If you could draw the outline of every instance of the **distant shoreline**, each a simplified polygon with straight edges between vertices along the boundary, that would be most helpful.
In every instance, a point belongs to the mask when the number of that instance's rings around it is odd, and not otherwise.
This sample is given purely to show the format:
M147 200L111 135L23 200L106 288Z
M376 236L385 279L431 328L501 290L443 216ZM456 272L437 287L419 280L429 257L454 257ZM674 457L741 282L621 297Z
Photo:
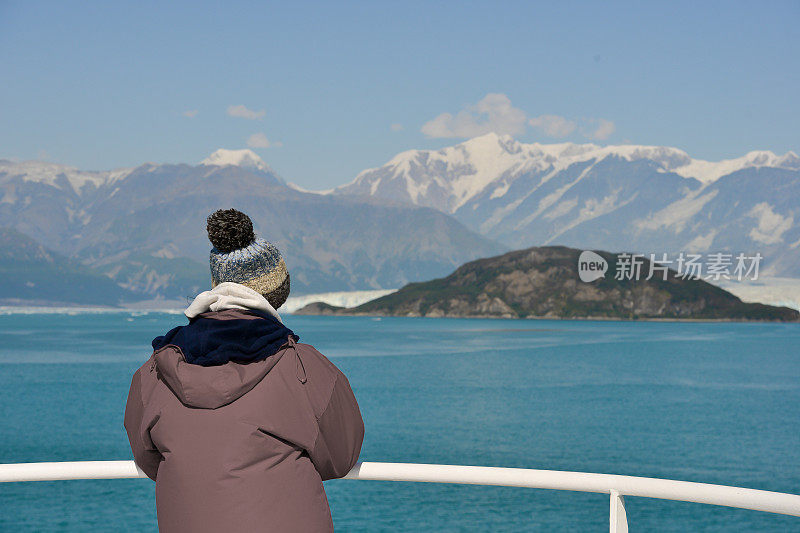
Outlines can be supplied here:
M21 315L32 314L63 314L67 315L84 314L102 314L125 313L149 313L182 314L184 308L143 308L121 307L83 306L26 306L0 306L0 315L8 315L17 314Z
M66 314L112 312L158 312L174 314L182 314L183 310L190 304L193 298L189 297L185 299L156 299L126 302L119 305L97 305L66 302L39 300L0 299L0 314L46 314L61 313ZM291 314L298 309L313 301L324 301L348 307L353 307L367 301L395 292L398 289L367 289L369 290L337 291L291 295L279 310L281 314Z
M412 318L437 320L438 319L482 319L522 321L526 320L541 321L582 321L613 322L679 322L720 323L762 323L785 324L800 324L800 322L784 322L772 320L739 319L733 318L649 318L645 317L631 318L594 316L586 317L504 317L485 315L467 315L461 316L457 315L441 316L409 316L360 313L336 314L322 314L302 313L297 316L318 316L344 318L352 317L367 318Z
M436 317L414 316L381 315L361 313L355 314L298 314L282 311L281 315L317 317L316 316L343 318L407 318L437 320L442 319L479 319L526 321L524 320L541 321L605 322L663 322L686 323L741 323L800 324L796 322L777 322L773 320L723 319L659 318L584 317L523 317L471 316L440 316ZM155 313L177 315L183 315L183 308L152 308L104 307L56 306L52 307L42 306L0 306L0 316L15 315L34 315L39 314L62 315L131 313L136 314L146 314Z

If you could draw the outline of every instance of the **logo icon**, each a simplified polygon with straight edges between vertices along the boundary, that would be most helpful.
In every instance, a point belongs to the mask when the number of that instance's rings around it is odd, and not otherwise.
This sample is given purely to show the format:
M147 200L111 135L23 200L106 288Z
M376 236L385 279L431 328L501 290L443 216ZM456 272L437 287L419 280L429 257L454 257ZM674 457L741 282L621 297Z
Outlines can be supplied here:
M603 257L592 251L582 251L578 259L578 273L582 282L591 282L603 277L608 269L608 263Z

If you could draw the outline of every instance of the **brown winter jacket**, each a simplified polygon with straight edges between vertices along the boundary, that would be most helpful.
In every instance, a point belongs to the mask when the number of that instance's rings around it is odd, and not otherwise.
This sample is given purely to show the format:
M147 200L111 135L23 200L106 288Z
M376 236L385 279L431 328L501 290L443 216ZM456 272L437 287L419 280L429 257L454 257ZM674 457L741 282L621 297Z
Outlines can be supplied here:
M348 381L338 368L309 344L296 343L290 335L283 347L264 360L243 364L231 362L216 366L189 364L178 346L167 345L157 351L133 376L123 421L137 465L156 483L156 501L159 530L163 533L324 532L334 529L322 481L344 476L357 462L364 434L363 420ZM203 313L207 318L230 319L247 318L247 314L237 310Z

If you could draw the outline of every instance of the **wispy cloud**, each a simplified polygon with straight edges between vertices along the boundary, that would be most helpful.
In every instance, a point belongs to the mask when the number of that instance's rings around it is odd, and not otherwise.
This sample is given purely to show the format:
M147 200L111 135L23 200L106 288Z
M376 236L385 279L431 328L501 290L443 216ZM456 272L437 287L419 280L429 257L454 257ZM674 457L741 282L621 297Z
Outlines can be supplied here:
M577 133L591 140L606 140L617 130L613 121L599 118L570 118L553 114L543 114L529 119L527 114L524 110L514 107L508 96L501 93L489 93L480 101L466 107L454 115L450 113L443 113L422 125L421 132L431 138L469 138L492 132L503 134L519 135L525 133L527 127L531 126L544 136L551 138L565 138Z
M555 138L563 138L568 136L578 130L583 137L594 140L604 140L611 136L616 130L615 124L612 120L591 118L570 119L557 115L541 115L541 116L530 119L529 124L540 131L548 137Z
M257 111L249 109L244 105L232 105L227 108L227 114L232 117L236 117L251 120L258 120L263 119L266 113L265 110L261 110Z
M391 132L392 131L400 131L404 129L402 124L396 123L390 125Z
M500 134L521 134L525 132L526 113L520 109L513 107L510 100L505 94L497 93L490 93L477 103L469 106L455 114L443 113L423 125L421 130L425 135L435 138L470 138L492 132Z
M195 109L196 110L187 110L182 113L183 116L187 118L195 118L198 114L199 111Z
M270 141L267 137L263 132L259 132L251 135L247 140L247 146L253 148L262 148L281 147L282 143L280 142Z
M578 126L576 122L557 115L543 115L529 119L529 124L533 127L538 129L548 137L559 138L567 137L575 131Z
M595 140L605 140L616 131L616 127L613 121L605 119L594 119L592 122L595 127L591 130L587 136Z

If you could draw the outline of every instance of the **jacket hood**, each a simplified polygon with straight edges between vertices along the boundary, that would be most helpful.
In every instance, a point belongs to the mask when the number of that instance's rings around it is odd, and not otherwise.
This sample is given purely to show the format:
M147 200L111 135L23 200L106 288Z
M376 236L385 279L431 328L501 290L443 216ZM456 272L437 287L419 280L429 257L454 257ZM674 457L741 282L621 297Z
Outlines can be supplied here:
M270 314L257 310L228 309L224 311L202 313L191 320L188 325L174 328L164 335L153 339L154 359L153 368L157 367L159 375L182 402L188 406L214 409L232 402L250 390L268 373L288 347L293 347L300 338Z
M238 399L258 384L278 362L287 350L294 348L294 340L290 337L287 347L262 360L246 364L231 362L222 365L210 366L201 366L186 362L184 355L180 348L174 345L168 345L152 354L155 359L154 365L159 376L182 403L190 407L212 409L224 406Z
M191 320L205 311L222 311L228 309L245 309L261 311L274 317L281 323L281 317L264 296L247 286L231 282L224 282L219 284L211 290L200 293L183 313Z

